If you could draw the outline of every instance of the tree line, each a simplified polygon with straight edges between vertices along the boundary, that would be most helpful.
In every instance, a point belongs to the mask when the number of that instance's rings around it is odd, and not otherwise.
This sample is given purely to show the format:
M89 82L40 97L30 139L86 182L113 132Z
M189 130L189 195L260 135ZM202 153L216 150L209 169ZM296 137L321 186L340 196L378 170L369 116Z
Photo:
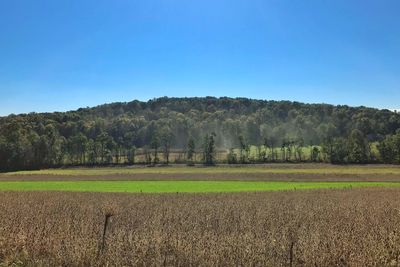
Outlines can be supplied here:
M115 103L68 112L38 113L15 115L0 118L0 170L19 170L71 165L141 164L169 164L171 155L180 154L179 162L213 164L220 162L237 163L322 161L336 163L400 163L400 147L399 143L400 115L394 112L363 107L336 106L324 104L307 104L285 101L269 101L240 98L159 98L146 102L134 101L126 103ZM219 151L226 151L222 157L218 155ZM177 162L176 155L172 161Z

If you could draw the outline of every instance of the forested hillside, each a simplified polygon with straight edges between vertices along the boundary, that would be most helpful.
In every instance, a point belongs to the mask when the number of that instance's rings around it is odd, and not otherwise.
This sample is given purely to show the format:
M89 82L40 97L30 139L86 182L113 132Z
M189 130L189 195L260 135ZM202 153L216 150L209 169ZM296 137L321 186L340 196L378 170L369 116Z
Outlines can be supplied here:
M204 143L212 144L211 154L218 149L240 149L239 161L246 161L243 155L249 145L262 146L265 151L264 160L290 160L291 156L279 159L274 157L273 148L287 149L292 153L297 148L307 146L318 146L316 153L325 153L327 157L318 157L322 160L329 160L335 162L357 162L381 161L387 158L397 163L396 132L400 127L400 115L394 112L363 107L336 106L324 104L305 104L296 102L255 100L242 98L168 98L164 97L144 102L137 101L109 104L67 112L35 113L8 116L0 118L0 166L1 170L33 168L75 164L135 163L135 154L141 151L152 156L153 160L158 160L158 150L167 158L171 150L180 150L188 153L199 151L206 154ZM370 152L357 150L369 149L372 142L379 142L378 147L382 155L372 157ZM356 159L351 154L351 149L365 154ZM352 147L348 140L353 140L358 147ZM338 151L339 146L347 151ZM268 157L268 147L272 155Z

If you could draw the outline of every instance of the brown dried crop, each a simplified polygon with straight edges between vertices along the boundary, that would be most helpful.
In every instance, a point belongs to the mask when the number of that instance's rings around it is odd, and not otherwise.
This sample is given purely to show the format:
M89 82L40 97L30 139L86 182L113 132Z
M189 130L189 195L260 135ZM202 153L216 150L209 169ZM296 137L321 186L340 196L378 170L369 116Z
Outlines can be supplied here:
M400 189L380 188L276 192L187 194L128 194L94 193L26 192L0 192L0 265L59 266L270 266L398 266L400 262Z

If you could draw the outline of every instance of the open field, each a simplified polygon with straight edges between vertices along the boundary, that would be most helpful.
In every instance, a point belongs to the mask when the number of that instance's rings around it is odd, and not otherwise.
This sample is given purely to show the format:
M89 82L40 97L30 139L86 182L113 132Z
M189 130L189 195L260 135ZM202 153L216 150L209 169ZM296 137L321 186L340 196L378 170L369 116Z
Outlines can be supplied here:
M233 166L225 165L214 167L188 167L181 165L177 165L166 167L146 167L142 166L128 167L84 168L52 169L33 171L24 171L0 174L0 180L4 181L43 180L204 180L237 180L260 181L367 181L400 181L400 166L390 165L350 165L342 166L326 164L267 164L263 165L249 165Z
M400 262L400 189L380 188L313 190L285 192L224 193L204 194L138 194L51 192L0 192L0 265L57 266L245 266L397 266Z
M254 191L269 191L292 190L334 188L365 187L400 187L400 182L262 182L240 181L20 181L0 181L0 191L7 191L11 190L16 191L20 190L27 191L69 191L92 192L103 192L152 193L167 193L186 192L191 193L214 192L231 192Z
M77 168L0 173L0 266L205 266L372 266L400 266L400 167L391 165L341 166L323 164L267 164L234 166L225 165L214 167L188 167L181 165L165 167L139 167Z

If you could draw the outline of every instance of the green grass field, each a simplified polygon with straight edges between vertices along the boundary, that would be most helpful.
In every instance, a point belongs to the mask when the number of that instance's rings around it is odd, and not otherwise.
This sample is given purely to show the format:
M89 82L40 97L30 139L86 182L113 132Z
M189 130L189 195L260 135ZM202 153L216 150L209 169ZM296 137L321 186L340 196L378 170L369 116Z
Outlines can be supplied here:
M363 187L400 187L400 182L252 182L230 181L40 181L28 182L10 181L8 182L0 182L0 190L6 191L10 190L37 191L69 191L92 192L125 192L162 193L185 192L230 192L253 191L268 191L313 189L336 188Z

